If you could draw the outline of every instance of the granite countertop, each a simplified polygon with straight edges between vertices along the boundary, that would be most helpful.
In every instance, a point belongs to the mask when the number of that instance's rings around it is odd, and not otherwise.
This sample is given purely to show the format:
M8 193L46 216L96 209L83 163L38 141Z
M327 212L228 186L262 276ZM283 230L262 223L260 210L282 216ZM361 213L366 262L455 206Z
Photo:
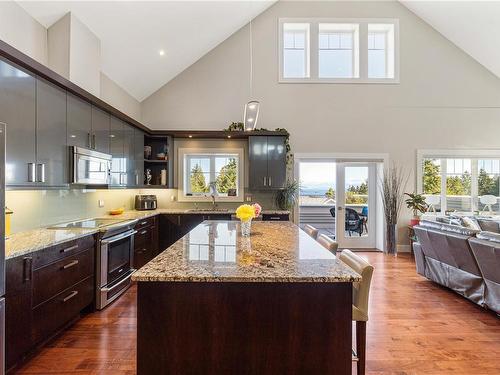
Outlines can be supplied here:
M252 233L251 237L241 237L239 221L205 221L132 275L132 280L142 282L154 281L177 282L354 282L360 280L360 276L345 265L292 222L252 222Z
M13 234L6 240L5 244L6 250L5 249L6 259L29 254L45 248L97 233L100 230L96 228L88 229L77 229L79 228L63 229L40 228L32 230L20 232ZM103 215L98 217L103 217L124 220L139 220L161 214L214 214L218 213L223 214L233 214L235 210L222 211L220 210L210 211L206 210L180 209L155 209L157 210L141 211L131 210L119 215ZM263 213L276 214L288 214L290 211L268 210Z
M33 230L16 233L11 235L5 242L5 257L8 259L29 254L43 249L52 246L97 233L99 229L78 229L74 228L70 229L57 229L41 228Z

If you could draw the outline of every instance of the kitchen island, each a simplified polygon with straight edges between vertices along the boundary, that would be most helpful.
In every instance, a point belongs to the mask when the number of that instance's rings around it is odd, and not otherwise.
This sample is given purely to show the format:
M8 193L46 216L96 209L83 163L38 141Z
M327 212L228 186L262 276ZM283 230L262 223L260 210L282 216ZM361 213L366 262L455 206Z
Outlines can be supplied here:
M205 221L136 272L131 278L138 283L137 373L142 374L351 374L352 306L352 284L361 278L291 222L253 222L251 237L241 237L239 223L235 221Z

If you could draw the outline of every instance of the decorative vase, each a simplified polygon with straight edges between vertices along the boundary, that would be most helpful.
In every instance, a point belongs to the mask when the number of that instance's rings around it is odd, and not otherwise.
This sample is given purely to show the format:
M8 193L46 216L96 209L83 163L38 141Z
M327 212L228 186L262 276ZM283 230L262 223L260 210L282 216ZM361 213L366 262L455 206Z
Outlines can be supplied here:
M420 218L416 216L417 217L415 217L410 220L410 224L412 227L418 225L419 225L420 221Z
M387 224L386 229L386 245L385 249L387 254L396 255L397 253L397 226L394 224Z
M251 233L251 227L252 219L249 219L245 221L241 220L241 235L244 237L249 237Z

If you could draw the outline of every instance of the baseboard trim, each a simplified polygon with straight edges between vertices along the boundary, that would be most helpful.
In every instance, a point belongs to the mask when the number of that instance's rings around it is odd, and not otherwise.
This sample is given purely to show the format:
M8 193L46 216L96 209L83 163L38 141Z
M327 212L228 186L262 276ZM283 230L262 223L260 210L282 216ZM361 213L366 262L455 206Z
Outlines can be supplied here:
M411 250L410 245L397 245L397 251L399 252L408 253L412 252L409 250Z

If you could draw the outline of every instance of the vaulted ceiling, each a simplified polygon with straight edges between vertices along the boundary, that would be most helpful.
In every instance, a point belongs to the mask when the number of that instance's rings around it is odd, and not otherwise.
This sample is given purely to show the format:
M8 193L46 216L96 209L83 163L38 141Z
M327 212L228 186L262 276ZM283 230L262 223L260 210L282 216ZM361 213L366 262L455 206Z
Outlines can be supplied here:
M63 15L70 11L93 31L101 41L102 71L140 101L146 98L277 1L273 0L249 0L245 1L87 1L23 1L18 3L45 27L49 27ZM500 78L500 1L418 1L398 0L405 6ZM164 51L164 55L160 57L160 51Z
M477 61L500 78L500 1L414 1L400 0L400 2Z
M274 3L272 0L250 1L64 1L24 1L18 2L26 11L43 25L48 28L67 12L71 12L87 26L101 40L101 55L102 71L138 100L141 101L150 95ZM159 51L164 51L162 57Z

